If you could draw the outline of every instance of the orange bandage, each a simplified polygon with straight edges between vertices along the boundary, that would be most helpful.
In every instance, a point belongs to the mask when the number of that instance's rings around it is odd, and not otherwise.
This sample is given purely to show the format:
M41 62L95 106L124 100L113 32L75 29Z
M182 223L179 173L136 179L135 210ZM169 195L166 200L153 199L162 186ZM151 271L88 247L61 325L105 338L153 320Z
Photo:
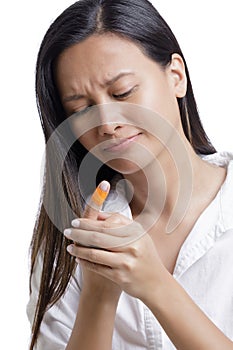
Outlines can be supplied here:
M108 195L108 188L105 192L104 190L100 188L101 185L97 187L93 194L91 198L91 202L94 202L96 205L101 207L103 204L105 200Z

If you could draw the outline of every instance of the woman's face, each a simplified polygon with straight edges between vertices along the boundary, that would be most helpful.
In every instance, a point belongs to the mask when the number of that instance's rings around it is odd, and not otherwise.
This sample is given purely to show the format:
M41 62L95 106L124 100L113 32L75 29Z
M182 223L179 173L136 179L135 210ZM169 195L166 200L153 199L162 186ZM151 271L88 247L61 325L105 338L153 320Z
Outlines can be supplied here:
M143 54L141 50L132 42L112 34L92 35L82 42L67 49L59 56L56 68L56 79L62 103L68 116L80 111L85 111L81 118L88 118L88 113L84 114L87 108L95 105L102 106L114 102L118 102L130 104L139 105L156 112L166 120L170 122L173 128L183 136L177 99L184 96L186 92L186 78L183 62L179 55L174 54L171 63L166 69L162 69L159 65ZM140 123L132 122L132 116L123 122L117 113L102 112L96 114L95 118L99 118L97 125L89 128L83 132L79 138L84 147L90 151L97 145L105 145L99 148L98 157L105 161L113 168L123 173L135 172L138 168L134 162L130 161L130 153L136 145L139 159L143 155L145 160L145 152L140 156L140 147L156 157L158 157L164 149L164 144L156 137L143 128L143 116L140 110ZM172 137L172 133L167 136L166 143ZM79 122L79 134L82 126ZM147 161L152 161L150 156ZM147 117L144 122L147 123ZM73 131L75 132L75 125Z

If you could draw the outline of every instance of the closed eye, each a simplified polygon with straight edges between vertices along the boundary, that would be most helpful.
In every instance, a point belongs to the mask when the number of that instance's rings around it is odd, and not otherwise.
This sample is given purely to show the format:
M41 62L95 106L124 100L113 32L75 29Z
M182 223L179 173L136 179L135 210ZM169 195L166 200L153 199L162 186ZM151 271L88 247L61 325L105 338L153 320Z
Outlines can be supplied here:
M130 96L135 90L136 89L139 87L137 85L135 86L131 89L124 93L120 94L112 94L112 98L113 97L117 99L122 99L122 100ZM85 108L80 110L75 111L70 115L76 114L74 115L79 116L85 114L90 110L93 105L90 105Z
M135 90L136 86L135 87L126 92L122 94L117 94L119 95L115 94L112 94L113 97L119 99L123 99L131 95L131 93Z
M91 105L83 109L75 111L72 112L70 116L72 115L79 116L80 116L88 112L89 111L91 107L94 107Z

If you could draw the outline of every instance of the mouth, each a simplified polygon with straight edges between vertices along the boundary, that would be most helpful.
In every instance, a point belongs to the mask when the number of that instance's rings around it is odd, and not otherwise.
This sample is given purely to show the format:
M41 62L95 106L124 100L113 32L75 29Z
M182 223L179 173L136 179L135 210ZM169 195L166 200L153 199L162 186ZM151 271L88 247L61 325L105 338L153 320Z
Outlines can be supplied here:
M109 141L107 144L107 147L104 147L103 150L107 152L117 152L125 150L127 148L140 137L141 133L134 135L127 138L120 138L116 140Z

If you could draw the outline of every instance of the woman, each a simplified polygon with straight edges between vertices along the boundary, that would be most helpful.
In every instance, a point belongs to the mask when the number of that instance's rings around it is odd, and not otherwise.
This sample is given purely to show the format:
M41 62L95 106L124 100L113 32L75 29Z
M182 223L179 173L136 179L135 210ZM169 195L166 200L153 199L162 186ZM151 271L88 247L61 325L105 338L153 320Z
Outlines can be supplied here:
M145 0L114 1L82 0L75 3L57 18L46 33L39 52L37 64L36 88L40 115L47 145L45 179L40 209L31 245L31 295L27 311L32 324L32 338L30 349L164 349L233 349L232 300L233 278L227 273L233 262L233 258L230 250L233 239L233 219L231 214L233 188L232 183L232 155L228 153L217 153L209 141L200 121L185 60L178 44L169 27L149 2ZM97 182L107 194L111 190L102 210L102 205L91 200L86 204L86 195L93 191L92 172L97 173ZM125 184L119 186L119 177ZM61 177L59 172L64 160Z

